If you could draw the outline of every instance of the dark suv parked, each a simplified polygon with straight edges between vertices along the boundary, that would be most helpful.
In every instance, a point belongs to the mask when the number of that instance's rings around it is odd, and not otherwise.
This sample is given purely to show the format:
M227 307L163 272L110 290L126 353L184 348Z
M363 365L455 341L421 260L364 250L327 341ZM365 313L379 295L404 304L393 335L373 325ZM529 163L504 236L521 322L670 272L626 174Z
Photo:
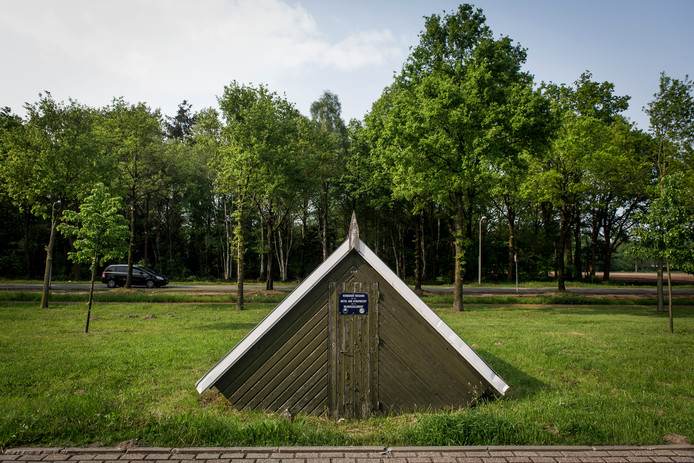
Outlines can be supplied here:
M151 269L141 266L133 265L132 284L145 286L149 288L159 287L168 284L168 278ZM101 279L109 288L113 288L117 286L124 286L127 278L127 274L128 266L124 264L110 265L106 267L102 273Z

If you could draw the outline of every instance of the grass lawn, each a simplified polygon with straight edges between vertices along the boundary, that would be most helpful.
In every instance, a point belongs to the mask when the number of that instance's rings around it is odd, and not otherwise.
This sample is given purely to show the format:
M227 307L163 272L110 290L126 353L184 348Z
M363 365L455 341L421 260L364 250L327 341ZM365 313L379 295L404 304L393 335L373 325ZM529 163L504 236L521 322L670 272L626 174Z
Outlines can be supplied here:
M139 445L194 446L349 444L419 445L476 444L661 444L665 434L677 433L694 442L694 306L676 306L675 335L668 334L666 318L649 306L621 305L504 306L478 303L463 313L450 312L447 302L431 299L434 308L512 387L505 398L464 410L410 414L336 423L326 418L298 417L291 422L272 414L235 411L214 394L199 397L194 388L196 380L250 330L276 305L256 302L241 314L223 303L97 303L89 336L82 333L85 305L64 302L42 311L35 302L0 301L0 447L31 445L111 445L134 438Z

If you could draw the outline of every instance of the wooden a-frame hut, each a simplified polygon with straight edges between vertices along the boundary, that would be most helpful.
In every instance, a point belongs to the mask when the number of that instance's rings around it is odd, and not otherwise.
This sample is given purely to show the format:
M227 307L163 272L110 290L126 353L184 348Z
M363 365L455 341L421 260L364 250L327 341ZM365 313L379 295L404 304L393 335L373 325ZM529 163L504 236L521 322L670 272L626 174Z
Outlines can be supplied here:
M199 380L196 386L199 393L214 387L228 398L234 407L317 415L327 413L334 417L364 417L381 412L445 408L467 406L483 394L505 394L509 386L401 280L359 238L358 226L353 215L348 236L344 243L288 296L248 335Z

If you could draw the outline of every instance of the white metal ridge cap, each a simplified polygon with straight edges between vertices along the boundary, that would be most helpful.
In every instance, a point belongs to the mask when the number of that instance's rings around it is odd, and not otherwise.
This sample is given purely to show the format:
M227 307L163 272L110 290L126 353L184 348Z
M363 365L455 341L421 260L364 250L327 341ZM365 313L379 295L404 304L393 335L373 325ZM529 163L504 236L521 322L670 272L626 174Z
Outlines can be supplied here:
M267 332L287 313L331 270L352 251L347 239L272 311L244 338L201 378L195 383L198 394L213 386L215 382L245 354L250 350L263 335Z
M466 343L428 306L364 243L360 240L355 248L364 259L401 294L406 301L412 305L427 322L477 370L500 394L504 395L509 388L505 381L492 370L467 343Z

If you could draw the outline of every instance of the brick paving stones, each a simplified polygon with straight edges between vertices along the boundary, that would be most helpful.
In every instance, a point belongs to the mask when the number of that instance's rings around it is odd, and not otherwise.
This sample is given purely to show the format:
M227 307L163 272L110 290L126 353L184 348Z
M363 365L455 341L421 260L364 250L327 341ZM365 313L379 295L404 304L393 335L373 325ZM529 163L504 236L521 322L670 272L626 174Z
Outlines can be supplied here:
M0 451L0 463L35 463L39 462L90 463L694 463L694 445L671 445L667 446L644 446L640 447L620 446L591 447L587 446L564 447L536 446L404 447L385 448L379 447L308 447L206 448L154 448L136 447L127 449L111 448L16 448Z

